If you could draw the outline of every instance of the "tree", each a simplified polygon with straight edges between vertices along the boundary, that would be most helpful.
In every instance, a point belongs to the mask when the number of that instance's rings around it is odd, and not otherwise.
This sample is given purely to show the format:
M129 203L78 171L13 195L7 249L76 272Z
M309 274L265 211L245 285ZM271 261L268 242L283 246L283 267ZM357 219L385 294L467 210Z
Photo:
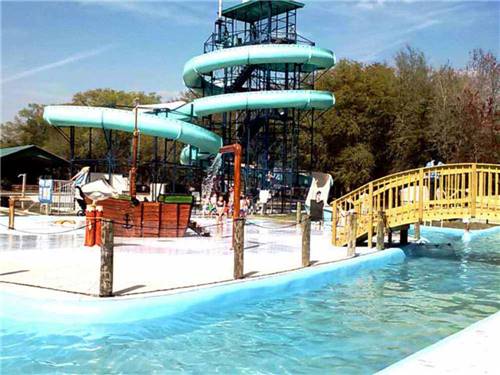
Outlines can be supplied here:
M431 121L432 87L430 77L431 70L422 52L408 46L403 50L397 53L395 58L397 81L397 99L394 128L391 137L390 147L392 155L394 172L422 166L432 157L429 141L431 133L430 128Z
M463 141L464 134L462 127L463 123L460 119L461 107L460 97L465 87L467 80L465 75L461 74L448 65L444 65L438 70L433 72L431 79L432 85L432 93L433 99L430 110L431 111L430 118L431 123L430 134L431 153L433 159L447 163L454 162L460 162L461 158L459 152L460 145Z
M491 53L487 53L479 49L471 52L471 58L465 71L457 71L449 66L445 66L434 72L432 77L433 89L433 105L431 109L432 119L432 134L431 141L433 145L434 157L445 162L496 162L500 161L498 115L498 100L500 85L500 69L496 57Z
M314 151L317 158L315 169L331 173L336 177L337 186L345 191L357 186L358 183L387 174L390 169L390 163L387 142L394 123L395 90L396 82L393 69L385 64L378 64L366 65L356 62L347 60L341 60L334 69L325 74L317 85L317 89L332 91L336 98L336 104L316 124ZM361 176L357 176L356 172L344 167L343 163L352 166L346 157L356 151L362 151L361 158L370 162L365 165ZM306 153L310 151L307 133L302 138L301 153ZM309 167L306 163L303 167Z
M467 74L469 78L467 87L462 96L462 110L464 126L471 128L471 139L467 143L473 155L464 155L464 157L480 162L500 162L500 156L500 65L496 56L490 52L486 52L481 49L474 49L470 55L470 60L467 66Z
M495 124L495 114L493 98L489 98L487 102L483 102L478 91L473 91L468 88L464 90L461 99L460 126L462 133L457 149L457 159L461 161L492 163L498 163L500 160L499 137L499 131L498 124Z
M390 149L388 145L390 141L390 135L393 131L395 124L396 96L397 82L393 68L382 64L372 64L365 67L367 101L365 110L367 119L363 133L362 141L369 146L369 149L373 156L374 164L371 176L372 179L382 177L388 174L392 169L392 163Z
M19 111L13 121L9 121L1 125L1 136L0 141L1 147L8 147L20 145L34 144L41 145L45 143L48 139L56 133L43 119L43 106L38 104L31 103L25 108Z
M133 108L135 99L141 104L155 104L160 102L160 96L154 93L135 92L137 91L128 92L109 89L96 89L78 93L73 96L71 104L75 105L96 106L129 109ZM89 135L91 135L92 149L92 158L107 158L107 143L109 139L103 132L89 129L78 129L78 134L75 153L81 157L88 155L89 147L88 143ZM113 155L115 159L117 169L124 171L127 169L131 152L131 145L132 137L130 133L114 132L112 137L113 149ZM153 152L153 137L141 136L140 149L141 160L149 162L152 158Z
M475 49L470 54L470 59L467 65L467 72L470 79L469 81L471 86L478 92L481 99L485 102L492 99L495 111L499 110L498 106L500 103L500 65L496 56L491 52L486 52L481 49Z
M336 167L333 173L334 180L341 184L347 191L349 191L370 181L375 164L374 158L368 146L360 143L359 143L354 146L345 147L339 155L336 162Z
M161 97L154 92L146 94L146 93L139 91L135 91L127 92L119 90L105 89L95 89L77 93L72 98L71 104L76 105L94 106L113 107L133 107L135 98L141 104L154 104L160 102Z

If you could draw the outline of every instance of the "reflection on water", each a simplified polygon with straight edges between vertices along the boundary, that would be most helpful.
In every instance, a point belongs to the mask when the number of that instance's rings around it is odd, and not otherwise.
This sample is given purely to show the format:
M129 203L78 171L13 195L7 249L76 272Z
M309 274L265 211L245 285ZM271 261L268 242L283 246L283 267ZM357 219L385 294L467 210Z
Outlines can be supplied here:
M470 262L480 262L493 265L500 265L500 230L495 233L491 233L491 235L474 238L468 233L469 241L463 241L463 237L458 237L451 240L441 235L431 237L432 241L416 245L409 245L406 252L411 256L451 260L466 264Z
M17 234L10 234L0 233L0 251L11 250L38 250L53 249L73 247L79 247L83 244L84 238L84 233L50 234L45 235Z

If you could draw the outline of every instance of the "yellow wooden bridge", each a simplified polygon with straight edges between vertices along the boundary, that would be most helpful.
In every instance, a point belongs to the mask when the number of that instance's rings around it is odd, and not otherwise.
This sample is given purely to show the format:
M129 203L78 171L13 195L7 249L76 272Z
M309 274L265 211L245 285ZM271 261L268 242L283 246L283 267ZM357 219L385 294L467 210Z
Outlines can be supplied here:
M459 163L415 169L390 175L373 181L335 200L332 204L332 240L334 245L342 246L348 243L349 235L348 216L356 216L356 239L368 238L372 239L379 217L383 217L385 227L394 229L417 223L434 220L467 219L485 220L500 224L500 164ZM367 245L372 246L371 239Z

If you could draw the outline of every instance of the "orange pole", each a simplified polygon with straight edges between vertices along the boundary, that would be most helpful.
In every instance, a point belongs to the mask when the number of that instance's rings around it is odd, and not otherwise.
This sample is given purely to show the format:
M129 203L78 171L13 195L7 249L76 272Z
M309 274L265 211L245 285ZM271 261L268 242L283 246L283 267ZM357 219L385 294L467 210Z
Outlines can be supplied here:
M95 244L96 237L95 236L95 220L96 214L95 207L91 206L87 208L86 213L86 224L85 233L84 246L94 246Z
M224 146L219 150L221 154L230 153L234 153L235 156L234 161L234 198L233 202L234 206L233 213L233 220L237 220L240 216L240 206L241 184L241 160L242 148L240 144L234 144L230 145Z

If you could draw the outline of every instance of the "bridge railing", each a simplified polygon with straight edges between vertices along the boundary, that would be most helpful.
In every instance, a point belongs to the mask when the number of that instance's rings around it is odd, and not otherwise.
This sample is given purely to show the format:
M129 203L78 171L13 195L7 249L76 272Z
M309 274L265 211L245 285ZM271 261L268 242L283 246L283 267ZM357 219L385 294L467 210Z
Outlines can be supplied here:
M337 246L347 244L347 214L353 212L357 214L357 238L367 236L372 239L379 212L385 212L386 226L392 228L423 221L453 219L458 218L473 218L500 223L500 165L488 164L466 163L462 164L451 164L410 170L390 175L373 181L332 202L332 242ZM367 242L371 247L371 241Z

